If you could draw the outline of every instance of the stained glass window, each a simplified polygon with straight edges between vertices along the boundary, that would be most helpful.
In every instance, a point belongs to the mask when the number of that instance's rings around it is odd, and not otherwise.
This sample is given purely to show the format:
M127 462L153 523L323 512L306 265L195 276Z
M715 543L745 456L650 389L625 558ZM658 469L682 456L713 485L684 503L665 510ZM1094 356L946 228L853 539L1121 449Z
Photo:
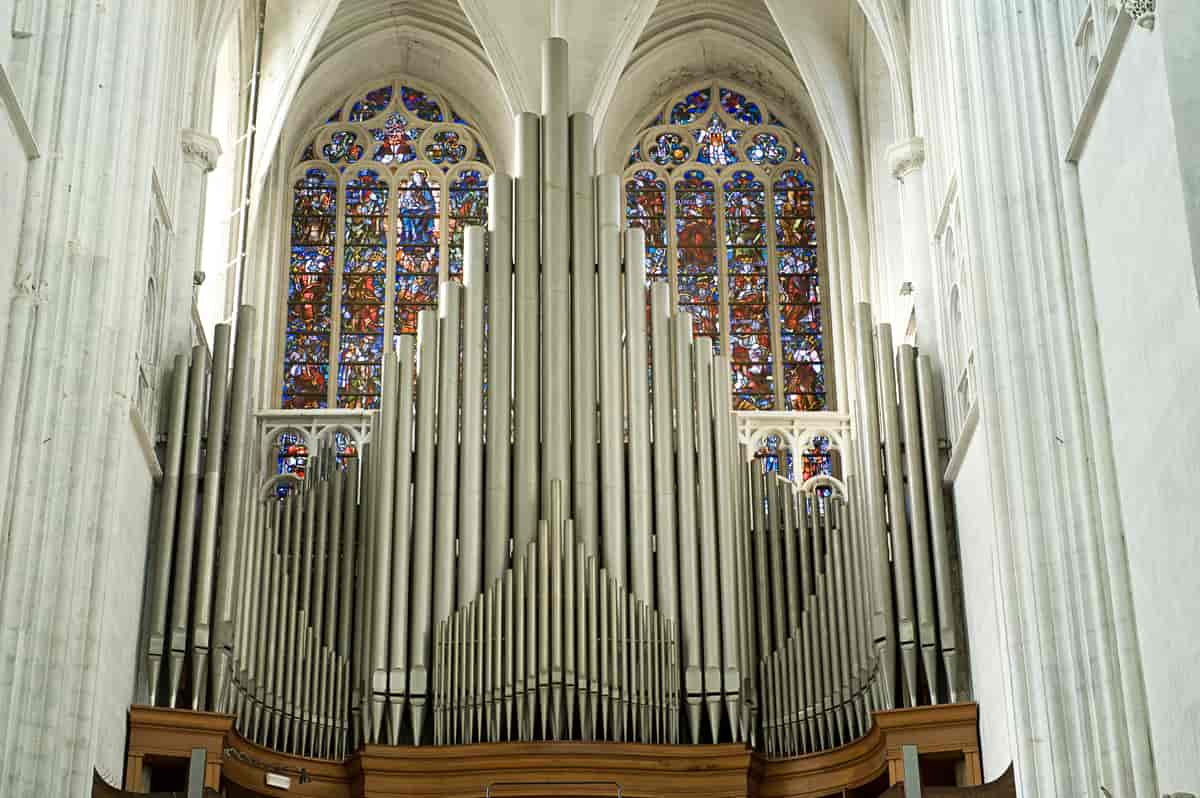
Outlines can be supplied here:
M701 85L672 98L646 116L650 120L631 143L624 182L627 223L646 229L648 279L670 283L677 306L694 314L696 334L712 337L719 352L727 353L732 373L735 410L823 410L826 406L821 307L821 263L815 198L818 173L801 140L766 104L733 87L715 83ZM803 466L829 463L806 452ZM778 454L770 453L771 463L778 468Z
M282 397L283 408L374 408L378 402L383 352L391 336L415 333L418 311L436 306L439 282L461 279L463 232L466 226L487 224L486 182L492 171L479 131L441 95L406 80L368 87L319 116L323 121L302 136L294 172Z

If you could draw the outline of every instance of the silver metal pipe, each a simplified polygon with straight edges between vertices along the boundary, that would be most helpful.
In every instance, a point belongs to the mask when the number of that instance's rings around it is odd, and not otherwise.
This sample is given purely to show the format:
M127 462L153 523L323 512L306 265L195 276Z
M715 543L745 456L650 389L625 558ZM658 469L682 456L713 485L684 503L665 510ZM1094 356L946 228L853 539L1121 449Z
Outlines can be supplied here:
M150 598L149 625L146 665L149 704L158 705L159 682L167 635L167 606L174 550L174 537L178 510L184 443L185 421L189 391L189 358L180 353L174 358L170 407L159 506Z
M740 604L742 598L737 561L737 498L738 472L731 414L731 377L729 367L724 357L718 356L713 361L713 403L715 491L717 517L718 571L720 583L720 614L722 677L721 685L733 740L739 740L741 675Z
M255 318L256 312L252 306L243 305L238 309L229 400L229 426L224 463L222 502L220 517L220 541L214 612L213 645L216 650L216 668L213 674L213 694L216 700L214 707L221 711L226 703L223 693L231 675L237 594L235 579L246 556L243 536L248 528L246 521L249 510L246 473L246 465L251 462L250 430Z
M498 578L491 583L494 597L492 622L493 638L491 657L490 682L491 686L490 699L492 705L490 731L490 741L501 742L504 716L504 666L506 647L509 632L505 627L505 622L508 617L507 606L510 598L503 578Z
M752 747L756 745L756 710L758 699L756 678L758 674L756 664L759 660L758 634L762 631L756 612L760 582L754 578L754 544L753 539L755 505L751 482L755 464L744 457L744 451L740 446L737 466L739 493L742 497L738 546L740 581L741 608L743 647L743 722L745 739Z
M301 645L301 630L306 618L303 604L307 599L301 588L303 564L308 558L300 552L302 543L310 556L316 516L316 465L310 451L309 468L303 488L303 509L299 522L294 515L291 534L281 554L284 572L280 638L283 644L276 657L276 683L282 715L281 737L283 750L288 750L289 740L296 739L294 735L298 730L296 699L297 672L303 657Z
M880 414L882 419L885 476L887 489L889 526L891 531L892 565L896 603L897 625L903 677L910 705L915 706L918 702L918 687L916 617L914 597L912 547L906 516L900 431L897 404L897 384L891 327L887 324L878 324L876 332L876 351L879 385Z
M460 353L460 327L463 287L449 281L441 286L439 307L439 373L437 440L438 467L437 472L437 510L436 515L433 584L433 617L435 621L448 617L455 608L455 542L458 530L456 513L458 494L459 411L460 405L458 376Z
M861 459L866 510L864 534L869 543L873 590L871 628L880 677L879 687L885 708L894 708L897 704L893 682L896 652L896 636L891 585L891 574L884 504L883 469L879 423L879 399L875 350L870 305L861 302L856 308L856 363L859 376L860 406L862 410L858 420L860 435Z
M750 580L754 583L757 612L755 623L758 629L755 661L766 657L773 650L772 609L770 594L770 559L768 549L769 530L764 505L766 500L764 493L766 482L761 463L756 458L747 465L751 494L751 528L750 533L753 549L753 574Z
M853 658L850 625L850 610L851 598L848 590L846 572L845 539L846 535L844 502L834 496L831 500L833 517L836 523L832 539L832 556L835 626L837 638L839 670L837 677L840 703L848 734L852 727L852 704L851 679Z
M217 531L228 397L231 330L229 324L217 324L214 330L204 463L204 490L201 499L201 508L192 611L192 685L191 708L196 711L207 708L208 669L211 638L211 617L216 563Z
M786 595L779 598L786 599L787 620L786 635L799 625L800 602L797 527L795 521L796 507L795 484L782 479L779 484L780 494L780 505L781 541L783 546ZM794 456L799 460L801 453L797 452Z
M212 595L212 578L216 569L217 537L217 513L220 509L221 491L221 465L224 454L224 425L229 394L229 324L217 324L212 334L211 382L209 389L208 427L204 448L204 492L200 499L200 522L196 561L196 581L192 597L192 710L208 708L209 648L211 641Z
M390 586L394 529L396 441L398 418L398 362L389 345L383 354L382 377L382 391L373 466L375 488L372 533L373 537L371 643L372 740L381 740L383 715L388 703L388 670L389 660L388 637L391 602Z
M484 331L485 269L484 259L485 229L473 226L466 229L464 235L464 264L461 359L461 439L459 445L459 458L458 571L457 605L461 606L480 593L483 587L482 572L483 449Z
M317 490L317 506L316 539L312 542L311 558L306 557L304 589L305 595L310 597L308 617L310 650L308 664L301 677L302 697L305 710L310 715L308 750L312 750L315 741L316 729L321 720L320 703L321 678L324 663L322 654L325 601L325 569L329 528L329 517L332 501L332 486L329 479L333 466L333 448L329 447L323 451Z
M773 624L772 651L780 647L786 639L788 626L787 586L785 576L783 541L784 536L782 506L785 495L790 496L790 486L775 472L766 475L766 483L764 488L767 509L766 536L770 570L771 602L773 613ZM780 457L782 463L782 451Z
M695 495L700 561L701 611L703 686L711 737L714 743L718 741L722 718L722 679L720 604L726 598L721 595L718 577L717 508L715 504L716 490L713 470L716 462L713 439L713 345L708 339L700 338L695 341L693 348L695 382L696 460L698 464Z
M596 367L599 356L597 349L596 258L596 201L594 179L593 119L587 113L574 113L569 119L571 192L571 230L572 380L573 500L572 513L578 538L584 543L588 554L598 554L599 526L597 440L597 409L598 401Z
M525 740L533 740L536 734L537 720L539 662L539 608L545 594L540 589L538 543L536 537L526 547L525 561L521 565L525 570L526 593L525 622L526 641L525 664Z
M951 569L951 546L947 525L935 420L935 391L929 357L923 355L917 358L917 389L920 412L922 457L927 477L926 483L938 624L943 662L946 673L949 702L958 702L961 691L958 662L959 658L957 641L959 621L957 604L954 599L953 573Z
M414 393L416 389L416 337L402 334L396 341L397 385L394 397L384 397L396 405L394 472L393 480L394 506L392 531L393 553L390 581L391 597L388 655L388 690L393 711L390 716L390 728L393 745L398 742L401 722L408 699L409 640L411 596L410 583L410 568L413 551L413 489L412 485L414 428Z
M645 231L638 226L625 231L625 360L628 437L627 471L629 562L630 586L636 596L651 606L655 605L652 536L654 531L650 450L650 407L648 378L647 296L645 270Z
M512 255L513 233L513 182L507 174L495 173L489 179L488 233L489 255L487 310L487 379L486 460L484 556L484 578L489 582L502 577L509 562L510 510L511 439L513 334L513 270Z
M612 677L610 688L610 696L612 723L612 739L623 743L625 737L625 717L624 708L626 683L626 663L623 653L623 642L626 637L623 627L624 609L622 585L610 576L607 587L610 594L610 612L612 624L610 635L610 661Z
M266 630L264 665L264 703L267 710L263 739L271 739L278 744L281 705L278 690L281 673L278 667L285 641L286 581L285 571L292 530L297 528L302 519L300 496L296 494L286 499L291 510L286 519L287 523L280 527L277 539L268 554L271 562L270 598Z
M550 607L552 603L551 588L551 540L549 522L543 519L539 524L536 543L537 583L537 700L542 740L550 740L549 717L551 662L551 618ZM554 492L554 483L551 483L550 492Z
M541 342L542 372L542 518L549 518L551 497L546 492L553 481L561 481L564 507L571 508L571 330L569 318L571 310L570 279L570 180L567 111L569 106L567 43L563 38L548 38L542 44L542 163L541 186L542 287L541 302L542 328Z
M360 464L357 456L348 463L344 478L345 484L345 493L342 520L342 537L338 600L339 607L337 639L337 652L348 668L351 651L351 639L352 633L354 569L357 545Z
M611 593L609 589L609 579L606 567L599 567L598 574L594 580L596 593L598 597L598 611L597 615L598 627L597 641L598 645L597 676L599 684L598 697L600 712L600 726L599 739L612 739L610 723L611 705L610 701L611 691L610 687L613 679L610 638L612 625L611 620Z
M671 288L666 282L655 282L651 289L651 321L652 349L655 368L650 374L653 381L653 440L654 516L656 549L657 605L666 617L678 619L678 580L677 569L675 463L674 457L675 435L673 427L674 405Z
M446 640L448 621L441 621L435 625L435 641L433 653L434 659L434 676L432 692L433 718L433 733L434 745L443 745L447 743L446 732L446 708L445 703L446 689L449 679L447 664L447 640Z
M432 576L434 561L434 478L436 463L435 440L438 387L438 320L436 311L428 310L418 314L418 337L415 471L414 475L413 550L411 573L411 602L409 632L409 691L415 744L419 745L422 737L424 712L429 679L432 613Z
M540 181L539 172L540 131L538 117L530 112L516 116L517 174L515 189L515 277L514 281L515 351L521 354L514 358L515 377L514 392L514 442L512 487L514 560L524 555L528 543L535 535L539 512L539 452L540 362L532 353L540 352L539 276L539 212Z
M696 516L695 427L695 397L693 383L693 329L691 316L685 312L675 316L674 354L675 373L674 392L677 408L676 446L677 454L679 572L680 592L679 638L689 725L690 741L694 744L699 742L703 684L701 666L700 592L698 526Z
M575 611L574 632L576 645L575 666L578 707L582 740L592 740L592 735L588 697L589 673L588 660L589 638L588 617L590 596L587 569L588 556L585 542L579 539L579 533L576 525L575 534Z
M579 577L576 570L577 553L576 544L576 529L573 519L567 519L563 523L559 552L561 581L560 602L562 653L562 678L565 715L561 715L563 729L559 738L572 739L574 729L577 669L576 662L576 642L578 630L576 624L576 606L577 596L576 581Z
M600 612L600 603L603 599L602 578L598 574L598 561L595 554L591 554L586 557L585 565L587 577L588 614L587 655L588 689L588 718L590 729L590 739L602 739L605 727L599 725L600 687L602 679L604 649L600 642L603 634L603 618Z
M203 346L198 345L192 348L191 370L189 377L186 434L177 529L178 544L175 552L173 585L178 586L174 593L169 630L169 663L167 707L176 708L187 642L188 603L191 592L187 587L191 584L196 521L195 507L199 490L201 452L203 443L207 355Z
M512 613L514 629L513 644L513 696L516 724L515 739L525 740L526 719L525 714L526 670L525 666L528 631L526 624L526 608L529 603L526 587L527 569L522 559L514 556L514 564L512 568L513 591L514 595Z
M635 674L633 665L632 650L632 594L622 586L616 585L616 600L620 609L618 633L618 652L621 689L621 700L619 706L621 720L619 731L621 741L632 742L634 738L631 719L635 690Z
M513 714L515 690L514 679L514 657L520 649L521 641L517 635L516 624L520 622L519 598L515 585L520 576L520 570L510 568L505 570L503 577L503 642L501 655L503 660L503 677L502 690L503 712L502 724L499 739L513 739Z
M356 567L356 607L354 621L354 638L352 660L354 671L354 703L359 712L357 719L357 736L360 743L366 743L370 738L370 682L371 676L370 625L373 601L371 587L374 571L372 558L374 534L375 491L374 486L377 470L374 466L374 454L379 444L372 441L361 447L362 475L358 537L359 545Z
M224 710L235 712L238 717L237 729L247 735L248 710L249 706L247 700L251 692L252 668L254 649L253 624L257 621L259 586L259 573L261 540L269 523L270 510L266 501L252 490L246 493L254 497L249 514L249 523L242 536L243 547L241 583L238 587L241 596L237 605L238 615L234 670L238 689L233 696L233 708Z
M270 634L269 624L271 618L270 603L274 595L272 591L274 552L281 524L286 525L290 520L291 505L289 501L272 499L268 520L268 526L260 537L257 555L257 614L252 627L249 671L252 675L247 688L254 691L249 727L254 739L260 742L259 723L264 713L266 661L268 638Z
M620 222L621 200L619 179L613 175L603 175L597 180L598 252L597 300L599 332L600 460L601 564L613 579L622 584L627 584L625 492L624 421L621 325L620 258Z
M934 602L933 565L928 518L919 404L917 393L916 355L912 345L900 345L897 355L901 424L904 443L904 464L906 475L907 501L911 532L911 550L917 607L917 636L932 703L938 703L938 667L937 612ZM919 703L914 694L913 704ZM937 479L938 475L932 473L931 478Z
M863 567L858 551L858 531L854 514L855 503L852 499L839 503L839 525L843 550L843 567L847 613L847 629L849 641L849 678L848 687L853 704L858 736L866 733L864 709L861 698L861 691L865 683L866 641L863 602L867 588L863 581ZM848 494L852 496L858 484L853 475L847 475L845 482Z
M345 503L347 498L346 471L341 469L335 461L331 466L330 478L331 484L331 500L328 522L329 534L325 556L326 562L321 564L326 573L326 580L323 584L318 580L317 590L326 594L322 600L324 612L319 635L331 652L335 651L339 631L337 623L339 602L344 584L340 580L339 562L343 544L343 529L345 514Z
M553 739L561 739L562 717L564 645L563 634L563 562L562 553L563 527L562 514L563 508L561 483L556 480L550 483L549 498L550 519L548 526L548 551L546 556L549 563L547 601L549 605L550 643L550 671L551 701L549 710Z

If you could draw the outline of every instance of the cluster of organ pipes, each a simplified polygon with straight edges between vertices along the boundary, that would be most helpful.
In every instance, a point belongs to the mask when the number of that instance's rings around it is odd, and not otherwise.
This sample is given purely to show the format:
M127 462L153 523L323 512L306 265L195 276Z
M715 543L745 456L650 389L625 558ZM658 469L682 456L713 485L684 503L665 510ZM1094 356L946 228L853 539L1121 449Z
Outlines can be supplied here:
M753 448L738 443L728 363L673 305L668 284L646 285L643 232L622 227L622 199L617 176L592 176L592 124L587 114L566 115L566 43L550 39L544 50L543 114L517 117L518 177L491 177L488 228L466 229L463 280L443 285L438 309L420 313L416 333L386 343L379 408L348 451L336 451L332 426L311 442L305 475L277 474L249 413L251 307L240 310L233 364L230 326L217 326L210 377L203 348L177 360L152 573L145 662L151 703L232 712L241 735L280 751L341 759L365 743L412 745L548 739L618 740L668 744L744 741L774 756L798 755L840 745L866 733L874 710L959 698L958 627L928 360L904 345L894 352L888 326L873 328L869 306L859 306L856 322L858 403L853 436L837 442L841 474L794 484L764 469Z
M437 625L434 690L434 742L438 744L572 738L577 727L583 739L625 740L652 743L678 741L678 699L673 626L663 615L630 592L608 573L575 537L573 521L561 517L561 483L551 483L551 519L539 522L538 537L529 543L522 563L510 568L482 594Z

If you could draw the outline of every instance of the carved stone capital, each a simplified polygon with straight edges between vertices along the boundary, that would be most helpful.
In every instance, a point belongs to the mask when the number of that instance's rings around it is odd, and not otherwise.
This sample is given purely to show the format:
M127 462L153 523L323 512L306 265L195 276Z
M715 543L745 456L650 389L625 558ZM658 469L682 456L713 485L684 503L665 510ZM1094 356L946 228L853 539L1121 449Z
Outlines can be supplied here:
M213 171L222 152L219 141L214 137L201 131L193 129L183 129L181 135L181 146L185 160L199 167L205 173Z
M886 154L887 164L890 172L895 179L902 180L908 175L922 167L925 160L925 143L923 137L914 137L907 140L895 143L887 149Z
M1148 30L1154 30L1156 19L1156 0L1122 0L1122 10L1127 14L1139 25Z

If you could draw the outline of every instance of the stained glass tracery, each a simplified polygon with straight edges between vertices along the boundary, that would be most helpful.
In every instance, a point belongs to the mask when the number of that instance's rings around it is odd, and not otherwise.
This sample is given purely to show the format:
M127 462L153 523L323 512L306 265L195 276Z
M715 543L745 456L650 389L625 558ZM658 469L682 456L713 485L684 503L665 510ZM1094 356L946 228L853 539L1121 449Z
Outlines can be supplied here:
M711 335L718 350L729 354L736 410L821 410L826 408L819 245L814 186L816 170L803 144L783 120L750 93L717 82L696 87L663 103L632 143L625 175L626 214L629 225L646 228L648 279L671 283L676 304L694 315L697 335ZM828 469L828 458L805 452L803 468Z
M488 159L478 131L440 95L401 81L371 88L346 100L309 133L297 156L298 170L293 189L282 399L284 408L371 408L378 405L382 357L389 335L414 334L419 310L436 307L439 282L449 279L461 280L463 231L467 225L486 224Z

